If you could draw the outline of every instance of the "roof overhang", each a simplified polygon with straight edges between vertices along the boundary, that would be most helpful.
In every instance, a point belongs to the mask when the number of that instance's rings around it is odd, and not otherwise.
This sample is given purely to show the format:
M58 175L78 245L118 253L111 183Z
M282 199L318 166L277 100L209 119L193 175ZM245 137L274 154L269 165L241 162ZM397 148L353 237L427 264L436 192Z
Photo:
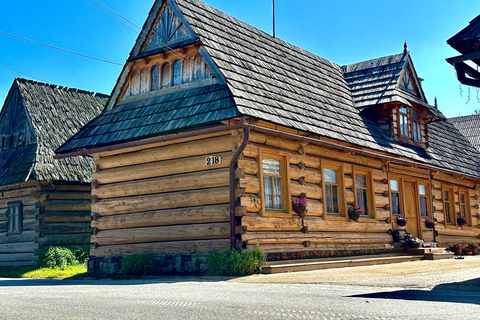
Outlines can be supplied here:
M480 59L480 51L474 52L453 57L446 59L446 61L455 67L457 73L457 77L459 81L463 84L476 87L480 87L480 73L465 62L470 61L478 66Z

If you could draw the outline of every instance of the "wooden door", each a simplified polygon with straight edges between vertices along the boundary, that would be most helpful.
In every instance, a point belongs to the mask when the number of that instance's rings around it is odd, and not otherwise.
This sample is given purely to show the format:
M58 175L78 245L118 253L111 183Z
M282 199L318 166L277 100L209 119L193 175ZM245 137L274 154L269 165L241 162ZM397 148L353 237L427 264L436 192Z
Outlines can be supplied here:
M416 188L416 183L411 181L404 181L404 186L405 190L404 194L405 206L405 215L407 219L406 231L416 237L420 237L419 233L418 222L418 217L419 215L417 211L418 206L417 205L418 200Z

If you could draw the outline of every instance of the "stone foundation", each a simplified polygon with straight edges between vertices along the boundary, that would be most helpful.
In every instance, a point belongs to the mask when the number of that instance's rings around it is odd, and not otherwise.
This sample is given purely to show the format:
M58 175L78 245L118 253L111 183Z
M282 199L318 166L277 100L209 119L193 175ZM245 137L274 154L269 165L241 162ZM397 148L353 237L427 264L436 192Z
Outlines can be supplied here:
M157 265L160 271L159 273L168 274L196 274L205 272L207 267L207 254L179 254L177 255L152 255L157 262ZM122 256L115 256L113 257L90 257L88 264L88 271L97 275L116 275L120 274Z

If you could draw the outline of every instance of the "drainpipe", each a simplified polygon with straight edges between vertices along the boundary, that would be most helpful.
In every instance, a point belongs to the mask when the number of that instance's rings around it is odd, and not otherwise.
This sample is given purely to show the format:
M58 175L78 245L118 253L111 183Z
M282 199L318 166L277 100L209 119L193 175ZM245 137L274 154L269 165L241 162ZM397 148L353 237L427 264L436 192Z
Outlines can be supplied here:
M232 159L230 163L229 171L230 193L230 243L231 249L236 249L236 222L235 224L236 216L236 208L235 185L235 167L238 160L248 143L249 139L250 127L247 122L243 117L238 124L243 124L243 140L241 144Z

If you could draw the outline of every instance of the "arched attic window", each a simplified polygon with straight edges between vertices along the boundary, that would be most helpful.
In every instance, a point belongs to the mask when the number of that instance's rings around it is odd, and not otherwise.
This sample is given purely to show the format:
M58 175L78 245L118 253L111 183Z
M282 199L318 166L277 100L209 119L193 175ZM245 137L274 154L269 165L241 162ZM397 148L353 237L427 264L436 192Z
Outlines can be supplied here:
M156 65L152 67L151 72L151 89L152 91L161 89L160 88L160 70L158 66Z
M182 63L179 61L181 60L176 60L173 64L173 81L172 85L175 86L182 84Z
M171 68L170 64L166 63L164 64L163 64L161 72L161 88L167 88L171 86L172 80L172 75Z

